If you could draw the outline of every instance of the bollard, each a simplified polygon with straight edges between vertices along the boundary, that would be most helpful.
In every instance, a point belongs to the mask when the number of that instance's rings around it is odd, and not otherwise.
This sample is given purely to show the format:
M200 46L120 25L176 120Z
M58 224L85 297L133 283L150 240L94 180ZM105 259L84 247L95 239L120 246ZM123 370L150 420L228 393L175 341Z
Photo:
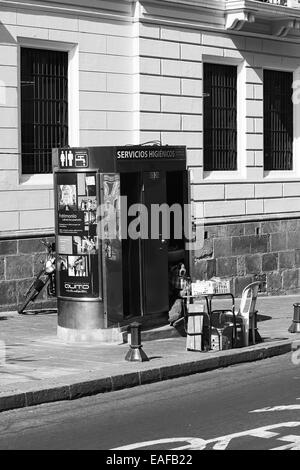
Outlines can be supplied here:
M125 357L125 360L129 361L142 362L149 361L149 360L145 352L143 351L141 343L141 324L140 324L136 322L134 323L133 323L129 326L131 334L131 341L130 348Z
M291 333L299 333L300 331L300 303L297 303L293 305L294 307L294 315L293 322L288 331Z

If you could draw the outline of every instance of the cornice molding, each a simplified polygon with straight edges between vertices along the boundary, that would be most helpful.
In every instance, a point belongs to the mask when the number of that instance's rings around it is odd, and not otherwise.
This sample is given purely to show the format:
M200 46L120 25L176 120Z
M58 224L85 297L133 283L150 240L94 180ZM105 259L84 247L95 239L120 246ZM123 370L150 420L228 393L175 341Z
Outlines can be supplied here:
M90 16L102 18L109 18L118 21L128 21L132 22L134 14L133 13L136 0L107 0L102 2L101 0L86 0L84 4L80 1L74 2L70 0L55 1L29 0L0 0L0 20L1 18L1 9L4 8L5 10L10 9L14 11L22 10L26 10L46 12L60 14L62 13L71 16Z

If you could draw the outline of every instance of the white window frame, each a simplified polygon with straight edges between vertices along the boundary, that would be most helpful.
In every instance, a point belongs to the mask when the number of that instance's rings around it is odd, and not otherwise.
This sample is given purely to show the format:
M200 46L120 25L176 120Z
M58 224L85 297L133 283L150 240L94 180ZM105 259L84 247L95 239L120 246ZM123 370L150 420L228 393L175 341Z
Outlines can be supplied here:
M207 63L236 66L237 68L237 170L233 171L203 171L203 179L207 181L214 180L233 180L246 178L246 72L246 63L244 59L230 58L226 58L218 56L203 55L203 64ZM202 97L203 95L203 87L204 77L203 75L202 86ZM204 156L203 158L203 169L204 167ZM203 140L203 149L204 147L204 138ZM204 127L203 129L203 137L204 135Z
M54 41L33 39L18 37L18 66L19 72L18 81L19 99L18 103L19 117L18 121L19 131L18 154L19 152L19 182L20 186L28 189L32 187L36 188L41 187L45 189L46 186L53 189L53 177L52 173L48 174L22 174L22 161L21 123L21 100L20 96L21 82L21 48L43 49L68 52L68 139L70 147L75 147L79 146L79 49L78 44L70 43L66 43Z
M299 94L299 103L296 105L293 101L293 155L292 159L293 165L293 170L271 170L267 171L263 169L264 180L277 180L299 178L300 176L300 162L298 157L297 159L297 153L300 157L300 135L297 136L297 131L300 127L300 91ZM278 66L270 66L269 67L267 63L263 68L263 70L270 70L284 72L293 72L293 82L299 81L299 89L300 85L300 60L297 64L295 58L295 67L292 68L282 65L279 62Z

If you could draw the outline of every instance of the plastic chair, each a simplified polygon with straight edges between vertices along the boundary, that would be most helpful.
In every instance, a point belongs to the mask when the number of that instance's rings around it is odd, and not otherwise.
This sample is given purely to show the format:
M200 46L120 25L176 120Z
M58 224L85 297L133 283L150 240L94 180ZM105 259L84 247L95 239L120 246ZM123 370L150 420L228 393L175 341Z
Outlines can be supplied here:
M238 319L241 319L242 323L242 327L243 335L244 346L249 346L249 333L251 329L252 335L252 343L255 344L256 342L255 333L257 322L257 310L255 310L256 302L259 288L261 284L260 280L252 283L245 287L242 293L242 297L238 314L237 315Z

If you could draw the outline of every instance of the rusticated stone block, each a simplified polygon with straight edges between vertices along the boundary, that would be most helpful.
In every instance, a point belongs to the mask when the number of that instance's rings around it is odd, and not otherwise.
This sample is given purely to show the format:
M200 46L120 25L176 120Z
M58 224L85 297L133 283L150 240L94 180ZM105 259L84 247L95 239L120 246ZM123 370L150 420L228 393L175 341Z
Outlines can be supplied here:
M228 224L227 227L227 235L228 237L235 236L243 236L245 232L244 224L242 223L238 224Z
M4 280L5 276L5 269L4 262L4 258L0 258L0 280Z
M32 238L34 239L29 239L19 240L18 245L18 249L20 254L26 254L41 253L46 251L46 246L45 248L41 241L42 239L40 238Z
M16 282L14 281L1 281L0 284L0 305L16 305L17 301L17 295Z
M197 279L203 280L207 280L215 276L216 274L216 260L197 260L194 266L193 272L193 276Z
M260 232L261 230L261 223L257 222L258 223L252 222L250 223L245 223L245 235L255 235L257 234L257 230L258 228Z
M246 286L253 282L253 277L251 276L246 276L242 277L236 277L234 281L234 294L236 297L240 297L242 293L242 292Z
M296 267L300 267L300 250L295 250L295 265Z
M213 255L213 240L211 239L206 239L203 241L203 245L201 249L199 250L197 250L197 257L198 259L202 259L210 257Z
M213 238L226 237L227 235L227 226L223 224L221 225L206 226L205 229L208 233L208 238Z
M262 271L266 272L267 271L276 271L278 268L278 253L267 253L262 256Z
M217 276L222 277L227 277L236 276L237 274L237 258L235 257L230 257L226 258L221 258L217 259L217 273L216 271Z
M291 219L289 220L282 220L281 223L281 231L284 232L295 231L300 228L300 220L298 219Z
M19 305L24 299L26 293L31 284L32 284L33 280L32 278L28 279L25 279L17 281L16 280L17 292L17 299Z
M300 249L300 232L296 231L297 232L288 232L287 235L287 248L290 249Z
M33 267L34 275L35 275L40 271L43 266L43 265L45 258L46 255L43 253L39 253L34 255L33 256Z
M268 252L269 244L269 235L264 235L260 236L252 236L251 239L251 253L264 253Z
M275 233L270 235L270 250L274 252L277 251L283 251L287 249L287 233L285 232L281 233Z
M282 272L283 288L285 290L289 290L298 288L299 273L298 269L290 269L292 270L287 270Z
M235 255L250 254L251 248L251 241L252 237L250 236L244 236L240 237L233 237L232 240L232 254Z
M254 281L259 281L261 284L259 288L259 292L266 292L266 274L259 274L254 276Z
M286 251L284 252L280 252L279 255L279 269L284 269L291 268L295 267L295 252L293 251Z
M230 238L217 238L213 240L213 248L214 258L229 256L232 254L232 247L231 249L232 239Z
M282 290L282 278L281 273L277 272L271 273L272 272L268 273L267 274L267 291L274 294L275 293L280 293Z
M33 261L32 256L28 255L13 255L6 258L6 280L12 280L29 278L33 276Z
M245 258L244 256L241 256L237 257L237 274L238 276L242 276L244 275L246 270L245 265Z
M260 273L262 269L262 260L261 255L251 255L245 257L245 270L246 274L253 274Z
M281 231L281 221L279 220L277 221L270 221L262 222L261 227L263 235L264 234L276 233Z
M0 255L7 255L16 254L17 252L17 241L0 241Z

